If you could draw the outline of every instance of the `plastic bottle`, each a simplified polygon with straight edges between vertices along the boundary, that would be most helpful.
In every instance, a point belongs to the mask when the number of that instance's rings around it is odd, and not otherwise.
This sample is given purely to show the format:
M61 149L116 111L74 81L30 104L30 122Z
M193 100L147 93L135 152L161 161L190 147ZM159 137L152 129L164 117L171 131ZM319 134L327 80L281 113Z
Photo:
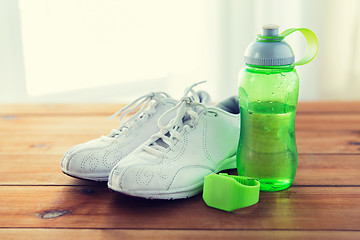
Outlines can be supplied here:
M278 35L278 26L270 25L263 27L262 32L253 43L248 46L245 53L245 58L246 67L239 72L239 101L241 112L241 130L237 156L237 167L239 176L245 176L259 179L261 191L277 191L285 189L291 186L295 177L297 168L297 149L295 135L295 118L299 89L299 80L298 75L294 67L308 63L315 57L318 47L318 42L314 33L308 29L302 28L298 29L292 28ZM292 49L283 39L294 31L300 31L305 37L307 44L307 50L305 55L301 60L296 62Z

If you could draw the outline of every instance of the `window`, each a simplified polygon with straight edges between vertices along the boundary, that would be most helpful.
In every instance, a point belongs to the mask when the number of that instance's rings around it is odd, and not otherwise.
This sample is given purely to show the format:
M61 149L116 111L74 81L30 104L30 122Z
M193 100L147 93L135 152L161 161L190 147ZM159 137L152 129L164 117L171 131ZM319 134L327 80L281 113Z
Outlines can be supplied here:
M207 80L207 84L201 86L209 91L214 102L237 93L237 76L240 69L244 66L243 57L245 49L260 31L262 25L270 23L280 25L281 31L291 27L306 27L312 29L318 36L320 48L317 56L309 65L297 68L300 78L300 100L320 100L359 99L360 83L359 64L360 2L356 0L342 1L267 0L88 0L3 0L0 3L0 35L0 102L127 102L150 91L166 91L176 98L180 97L185 87L195 82ZM297 60L303 55L306 47L300 33L285 39L292 46Z
M19 4L20 10L26 81L28 93L33 96L85 89L98 89L106 91L103 87L118 88L118 96L127 92L122 92L123 87L129 87L134 86L151 88L151 83L161 88L165 83L175 77L190 74L197 76L202 75L201 63L204 43L204 1L171 1L163 0L141 1L137 0L129 1L107 0L21 0ZM179 85L180 90L185 86ZM200 77L199 81L204 79Z

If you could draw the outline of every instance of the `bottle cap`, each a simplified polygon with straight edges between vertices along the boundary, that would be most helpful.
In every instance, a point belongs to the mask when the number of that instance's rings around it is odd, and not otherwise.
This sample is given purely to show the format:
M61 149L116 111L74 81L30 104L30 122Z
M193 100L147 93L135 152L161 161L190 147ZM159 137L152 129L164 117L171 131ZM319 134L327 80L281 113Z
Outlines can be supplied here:
M257 203L259 201L260 183L257 179L240 176L235 176L224 173L218 174L210 174L204 178L203 194L203 198L206 204L211 207L220 209L226 211L232 211L236 209L250 206Z
M262 27L262 33L257 36L256 40L249 45L246 50L244 59L246 64L261 66L266 66L301 65L305 64L309 62L316 56L318 49L318 41L316 36L311 30L304 28L292 28L287 30L280 34L278 32L280 27L276 25L267 25ZM307 50L304 57L300 61L295 62L295 57L293 52L291 48L283 39L287 36L296 31L300 31L304 35L307 45Z

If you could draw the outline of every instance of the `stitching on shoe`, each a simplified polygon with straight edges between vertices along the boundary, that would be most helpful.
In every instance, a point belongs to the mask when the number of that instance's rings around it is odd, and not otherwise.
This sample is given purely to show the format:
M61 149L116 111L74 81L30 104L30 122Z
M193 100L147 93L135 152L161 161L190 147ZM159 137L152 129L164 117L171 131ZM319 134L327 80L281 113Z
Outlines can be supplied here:
M200 165L189 165L182 167L176 171L169 184L167 188L167 190L169 190L173 183L179 171L185 168L190 167L196 166L200 168L208 169L213 172L214 172L214 169L210 168L206 166ZM174 161L184 154L186 147L188 143L188 136L186 133L184 136L184 145L181 154L180 154L175 158L174 158L172 162ZM202 119L204 120L203 117ZM205 128L206 130L206 127Z
M114 164L113 163L116 162L116 163L120 161L125 157L122 151L121 150L129 145L135 141L141 132L139 128L137 132L127 143L126 143L119 146L115 146L117 147L113 150L105 153L102 160L104 164L104 166L109 167L107 168L111 168L116 165ZM115 159L115 161L114 162L110 164L107 164L105 161L105 156L109 156L113 151L117 151L120 152L120 156L121 155L119 159ZM157 113L153 115L153 117L157 115L160 112L158 111ZM130 153L132 152L131 150ZM157 129L158 131L158 128Z
M173 162L175 161L183 155L188 144L188 137L187 133L184 133L183 138L184 139L184 143L181 150L178 155L174 156L175 157L168 159L170 160L166 162ZM166 158L162 158L163 160Z
M108 168L110 168L114 167L116 163L120 161L122 158L123 160L123 154L121 150L117 147L116 148L110 151L105 152L102 158L103 165ZM121 155L117 158L115 158L113 162L109 163L108 164L106 160L109 155L113 153L114 153L114 155L118 154Z
M75 153L74 153L70 156L69 156L67 165L67 169L69 169L70 165L70 163L73 157L77 154L78 154L91 150L89 151L94 150L101 150L106 148L110 146L103 146L105 147L98 148L94 147L92 148L88 148L80 150ZM81 165L82 165L85 160L83 158ZM91 156L93 154L91 153L90 153ZM88 155L86 156L89 156L89 153Z
M186 165L188 166L184 166L180 168L176 171L174 176L171 182L170 183L170 184L166 190L169 190L171 187L176 177L180 171L186 168L194 167L197 168L207 169L211 171L212 172L214 172L214 170L206 166L200 165Z
M132 139L126 143L122 145L118 146L118 148L122 148L121 149L127 146L131 143L133 143L140 133L140 131L141 133L140 128L136 135L134 135ZM159 106L158 111L146 120L148 120L154 118L154 117L162 114L161 110L162 111L164 107L164 105L160 105L162 106ZM155 126L156 130L155 133L159 131L159 129L155 120ZM142 144L141 142L139 145ZM152 133L151 135L153 135Z
M184 133L183 137L184 143L181 150L179 154L165 163L164 158L163 159L158 165L162 164L166 164L173 163L182 156L185 152L185 150L188 144L188 134L186 133ZM161 184L167 189L169 189L176 175L176 172L175 174L172 178L168 176L165 178L168 179L170 178L170 182L166 184L165 183ZM162 178L164 177L160 176L159 171L157 171L158 175Z
M136 135L131 136L133 137L128 142L116 147L116 148L110 151L104 153L102 160L103 165L108 168L111 168L115 166L114 162L119 162L124 156L123 157L124 154L118 149L122 149L132 143L137 138L141 131L139 129L136 134ZM102 150L106 150L106 148L110 148L114 145L113 144L104 146L102 147L94 147L76 150L81 147L82 144L78 144L78 147L69 155L66 168L69 169L72 158L77 154L79 154L88 151L98 150L98 151ZM106 157L115 151L119 151L121 155L120 160L116 159L115 161L110 164L106 163L105 159L105 155ZM159 111L158 111L151 117L149 119L154 117L155 116L159 115L160 111L164 108L162 104L160 107L159 105ZM84 169L83 167L80 168ZM84 161L85 160L81 161L84 162Z
M213 165L214 166L215 166L215 162L212 158L208 151L207 150L207 145L206 141L207 137L206 135L207 131L207 123L204 117L202 116L200 117L204 123L203 132L203 140L202 138L203 145L203 149L207 158L207 160L211 162ZM213 172L216 169L212 169Z
M124 169L122 174L120 175L120 171L116 169L113 170L116 171L118 176L120 176L119 180L118 185L119 183L120 188L124 188L122 186L122 182L126 173L133 167L135 167L139 165L137 164L132 164L129 166L125 167L125 169ZM152 166L157 164L144 164L144 166ZM138 178L138 172L140 171L137 171L136 174L136 181L138 184L137 180ZM147 161L147 159L144 160Z
M88 150L96 150L94 149L102 150L109 147L109 145L105 145L107 146L99 147L94 147L78 150L80 151L76 151L76 148L73 152L69 157L69 161L75 154L80 153L81 153ZM135 138L139 135L141 131L139 130L136 135L134 135L130 141L126 143L119 146L116 147L118 148L122 148L126 146L130 143L134 141ZM159 112L159 111L154 115L152 116L156 116ZM79 146L80 148L82 144L78 144ZM84 142L83 144L85 144Z
M92 153L91 153L86 156L87 157L85 161L85 159L83 159L80 165L81 169L85 170L86 172L86 170L92 172L94 172L99 163L99 160L98 160L94 157ZM86 163L88 163L88 165L86 168ZM95 160L96 161L91 161L91 160ZM90 161L87 160L91 159L90 160Z
M149 185L151 181L152 181L154 177L154 173L153 172L149 172L151 173L145 171L146 167L144 167L144 166L137 170L136 175L136 182L138 186L141 186L145 184L145 185ZM153 166L151 165L144 165L147 166ZM143 178L140 177L143 176Z
M123 172L121 176L119 171L117 172L119 176L120 174L120 178L118 183L120 188L123 189L122 184L122 183L124 176L126 173L132 166L129 167L129 165Z

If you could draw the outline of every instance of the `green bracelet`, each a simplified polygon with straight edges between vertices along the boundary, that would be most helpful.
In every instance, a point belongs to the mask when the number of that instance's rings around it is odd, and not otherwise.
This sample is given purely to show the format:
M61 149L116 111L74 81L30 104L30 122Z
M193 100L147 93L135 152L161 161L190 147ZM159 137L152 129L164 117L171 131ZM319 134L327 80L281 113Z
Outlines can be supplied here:
M250 206L257 203L259 201L260 183L257 179L240 176L235 176L224 173L218 174L210 174L204 178L203 197L204 201L208 206L216 208L227 211L232 211L236 209Z

